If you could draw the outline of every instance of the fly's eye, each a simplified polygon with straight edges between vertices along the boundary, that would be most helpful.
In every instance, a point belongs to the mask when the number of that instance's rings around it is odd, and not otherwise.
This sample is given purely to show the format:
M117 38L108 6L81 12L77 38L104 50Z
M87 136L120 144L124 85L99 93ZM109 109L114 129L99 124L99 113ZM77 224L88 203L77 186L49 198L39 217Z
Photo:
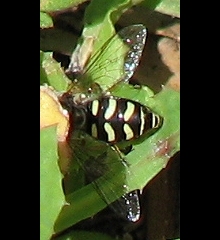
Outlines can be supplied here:
M86 109L82 107L83 108L79 108L75 107L73 109L73 124L75 129L84 129L86 125L87 122Z

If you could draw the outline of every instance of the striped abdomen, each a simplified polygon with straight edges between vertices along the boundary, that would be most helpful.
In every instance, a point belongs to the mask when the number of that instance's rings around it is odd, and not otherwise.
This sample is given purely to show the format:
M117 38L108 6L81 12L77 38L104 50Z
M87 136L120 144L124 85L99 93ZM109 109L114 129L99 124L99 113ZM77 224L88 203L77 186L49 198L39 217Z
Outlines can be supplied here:
M161 126L162 122L162 118L152 112L147 108L137 102L130 100L122 98L110 97L102 97L102 98L89 102L87 106L87 121L86 132L92 136L100 140L110 143L117 143L123 141L127 141L135 139L146 133L157 129Z

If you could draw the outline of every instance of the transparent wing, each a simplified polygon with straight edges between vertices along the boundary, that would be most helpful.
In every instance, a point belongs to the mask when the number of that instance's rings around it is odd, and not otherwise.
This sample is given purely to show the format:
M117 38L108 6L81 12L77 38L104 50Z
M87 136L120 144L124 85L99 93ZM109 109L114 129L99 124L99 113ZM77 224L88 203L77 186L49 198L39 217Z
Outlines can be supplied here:
M128 167L125 161L120 157L116 151L107 144L103 142L95 140L86 134L77 130L73 135L71 143L72 145L74 160L76 160L79 166L84 170L87 183L92 183L95 191L97 191L100 196L104 202L108 205L120 216L130 221L135 221L139 218L140 214L140 209L138 196L133 193L127 193L128 189L127 190L126 180L129 174ZM115 202L112 204L110 203Z
M121 30L118 34L126 45L129 46L129 50L127 54L124 59L124 72L123 81L126 81L130 79L133 75L139 63L145 44L147 35L147 31L145 27L142 25L132 25L134 26L127 27Z
M101 87L102 91L106 92L107 91L116 84L121 81L127 81L131 78L139 63L145 43L147 35L147 31L144 25L139 24L137 25L133 25L126 27L121 30L113 37L108 41L92 56L88 62L87 66L85 66L83 74L78 79L80 83L83 87L88 89L93 83L97 83Z
M125 194L119 199L111 204L110 206L117 214L123 218L128 220L132 222L137 222L135 221L139 220L141 212L140 211L139 190L135 190Z

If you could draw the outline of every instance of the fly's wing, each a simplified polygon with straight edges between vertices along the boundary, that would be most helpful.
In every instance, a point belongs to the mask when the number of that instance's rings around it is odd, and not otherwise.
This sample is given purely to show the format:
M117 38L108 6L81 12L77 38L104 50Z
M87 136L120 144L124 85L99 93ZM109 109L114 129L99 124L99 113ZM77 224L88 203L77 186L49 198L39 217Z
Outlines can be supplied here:
M110 207L119 215L123 218L132 222L136 222L140 217L140 208L139 195L139 191L137 190L135 190L125 194L119 199L111 204Z
M95 83L99 85L102 91L106 92L120 81L124 81L126 82L131 78L139 63L145 43L147 35L147 31L144 25L138 24L126 27L121 30L113 37L108 41L93 55L91 57L84 69L83 74L79 78L79 84L87 90L90 87ZM73 63L69 64L73 66Z
M139 199L135 198L135 194L127 194L128 191L126 183L127 178L129 173L128 166L125 161L118 153L117 151L104 142L98 141L81 131L75 131L72 136L71 142L71 146L73 151L73 160L77 161L78 165L84 170L87 183L92 183L95 191L97 191L100 196L104 202L108 205L114 202L110 207L119 215L125 219L132 221L137 218L139 218L140 212Z
M126 45L129 47L129 50L125 56L124 61L124 74L121 79L126 82L127 81L132 77L139 63L145 44L147 35L147 31L145 27L142 25L132 25L134 26L127 27L122 29L118 34Z

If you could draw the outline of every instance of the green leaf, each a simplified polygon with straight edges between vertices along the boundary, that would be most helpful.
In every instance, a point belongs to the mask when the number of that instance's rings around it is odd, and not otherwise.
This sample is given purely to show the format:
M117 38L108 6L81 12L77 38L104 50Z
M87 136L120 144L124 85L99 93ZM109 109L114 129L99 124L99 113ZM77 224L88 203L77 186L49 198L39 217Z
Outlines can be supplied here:
M102 0L92 0L90 4L88 8L87 8L85 20L86 24L91 26L94 25L100 24L105 18L108 18L115 22L125 9L127 9L126 5L128 5L129 4L131 8L131 4L129 0L118 0L106 1L104 5ZM109 15L112 14L115 13L114 17Z
M53 21L51 17L46 13L42 12L40 12L40 28L46 28L53 27Z
M141 2L141 6L144 6L150 9L154 10L158 5L159 3L160 5L160 2L164 1L162 0L144 0Z
M40 130L40 134L40 240L47 240L50 238L54 231L53 229L54 223L61 209L65 202L62 186L61 182L62 178L58 165L57 145L56 134L56 127L51 127Z
M40 10L43 11L47 12L54 11L62 10L62 9L76 6L81 3L85 2L85 0L40 0Z
M78 222L88 217L92 216L102 209L106 207L106 203L104 202L103 201L98 193L94 188L95 187L91 184L88 185L76 191L70 196L69 197L69 201L73 202L69 205L64 206L55 224L55 232L59 232L64 230Z
M141 4L141 5L159 12L176 17L180 17L180 0L144 0Z
M94 49L95 50L99 49L111 36L115 33L113 24L117 21L123 12L129 9L132 5L130 0L118 0L106 1L104 5L102 0L93 0L86 9L84 23L85 21L85 27L83 33L83 37L89 37L87 36L93 37L97 40L95 44Z
M163 2L162 0L155 9L156 11L169 15L176 17L180 17L180 0L163 0Z
M59 66L61 65L55 61L52 57L52 53L49 52L45 53L41 51L40 52L40 81L41 85L46 84L53 86L54 89L58 91L65 91L67 88L69 79L68 81L68 79L64 73L63 69Z

